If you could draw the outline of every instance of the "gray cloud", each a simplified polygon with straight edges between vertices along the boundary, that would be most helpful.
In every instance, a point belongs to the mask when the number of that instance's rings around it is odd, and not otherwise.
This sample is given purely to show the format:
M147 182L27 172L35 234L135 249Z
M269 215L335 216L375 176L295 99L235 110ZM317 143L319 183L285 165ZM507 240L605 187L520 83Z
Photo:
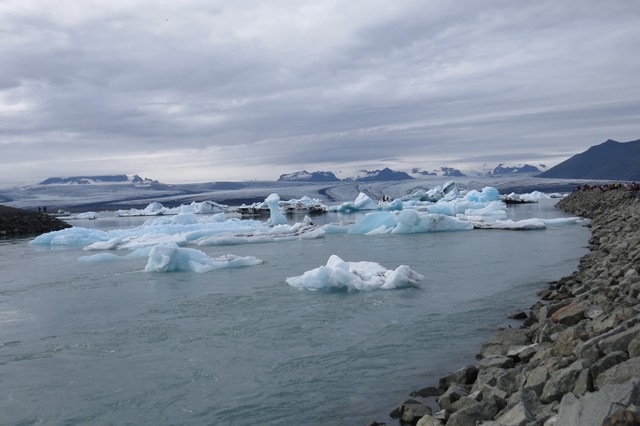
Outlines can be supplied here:
M443 165L501 162L558 162L608 138L624 141L640 137L640 86L636 83L640 62L636 53L640 32L640 3L625 1L512 2L508 1L335 1L320 2L281 0L264 4L256 1L218 2L191 0L164 6L150 1L75 2L62 0L53 9L42 0L7 0L0 14L0 143L5 182L31 182L48 176L90 173L148 173L150 177L166 181L274 178L283 172L301 169L357 169L365 165Z

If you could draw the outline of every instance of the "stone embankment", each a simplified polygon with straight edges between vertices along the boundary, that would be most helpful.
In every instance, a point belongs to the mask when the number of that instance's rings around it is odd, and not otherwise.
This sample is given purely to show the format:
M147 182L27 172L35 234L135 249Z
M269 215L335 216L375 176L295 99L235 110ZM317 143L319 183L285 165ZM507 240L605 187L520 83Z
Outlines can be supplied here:
M67 223L54 217L44 214L4 206L0 206L0 237L8 237L40 234L67 228L71 226Z
M442 378L437 388L428 388L414 394L426 396L438 393L437 402L442 410L432 413L425 401L417 397L404 402L391 414L405 424L416 424L420 426L500 425L505 426L542 425L548 426L623 425L639 425L640 389L640 200L634 192L624 189L605 191L596 189L572 193L557 205L565 211L591 219L590 252L581 259L578 271L551 284L540 295L542 300L532 307L521 328L507 328L499 332L481 347L477 365L468 365Z

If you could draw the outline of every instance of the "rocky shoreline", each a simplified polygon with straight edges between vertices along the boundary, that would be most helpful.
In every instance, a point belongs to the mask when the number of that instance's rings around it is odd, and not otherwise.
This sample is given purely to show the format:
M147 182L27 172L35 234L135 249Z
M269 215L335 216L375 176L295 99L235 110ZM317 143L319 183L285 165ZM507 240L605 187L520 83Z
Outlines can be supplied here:
M640 425L640 418L636 410L640 402L640 200L635 192L624 189L606 191L595 190L574 192L558 203L558 207L573 214L589 218L592 234L589 244L589 253L581 259L578 270L571 275L549 284L549 288L540 293L541 301L532 306L520 329L507 328L500 331L481 347L477 364L466 366L442 378L438 386L411 393L414 397L401 403L390 415L399 419L401 424L424 426L500 425L505 426L542 425L548 426L585 425ZM428 398L435 398L441 410L432 413Z
M13 237L31 235L35 235L71 227L68 223L49 215L0 205L0 237Z

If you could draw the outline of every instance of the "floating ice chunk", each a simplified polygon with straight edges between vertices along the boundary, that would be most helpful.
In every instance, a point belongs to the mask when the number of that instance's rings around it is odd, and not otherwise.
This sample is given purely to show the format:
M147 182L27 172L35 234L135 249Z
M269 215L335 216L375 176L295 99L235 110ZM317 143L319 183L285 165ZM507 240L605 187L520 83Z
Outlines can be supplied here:
M480 193L476 190L472 190L467 193L464 198L468 201L477 202L481 202L500 201L501 199L500 195L497 189L490 187L484 187Z
M338 206L333 206L329 207L329 211L340 212L345 213L349 213L357 211L378 210L380 209L380 206L366 194L361 192L357 197L354 202L347 202L342 204Z
M149 259L144 271L153 272L190 271L200 273L208 272L216 269L242 267L256 265L263 261L252 256L242 257L229 254L216 258L212 258L208 256L203 252L199 250L188 248L182 248L173 242L169 244L159 245L154 247L149 254Z
M92 255L79 257L78 261L85 263L91 263L104 262L117 261L122 259L122 257L111 253L100 253Z
M188 205L182 205L172 208L165 207L160 202L153 202L143 209L137 209L133 208L128 210L120 210L116 211L116 215L121 217L134 216L147 216L170 215L175 215L181 212L190 212L198 214L211 214L225 212L230 210L228 206L211 201L195 202L195 201Z
M375 212L369 213L352 225L348 231L349 234L357 234L361 235L370 234L377 234L389 232L396 226L397 222L396 215L390 212L381 211L379 212Z
M468 222L462 221L456 218L440 214L426 214L418 212L414 210L404 210L397 215L397 225L392 232L400 234L405 233L422 233L427 232L450 231L469 230L473 229L473 225Z
M267 225L271 226L287 224L287 221L285 217L279 209L279 203L280 199L278 194L273 193L268 196L265 200L266 205L267 204L270 211L270 216L267 221Z
M382 210L389 211L399 211L403 210L403 204L402 200L398 198L388 203L381 206Z
M285 280L289 285L301 289L317 290L322 289L359 290L363 291L380 289L384 290L407 287L415 287L425 277L402 264L395 270L389 270L374 262L363 261L359 262L346 262L336 255L331 255L326 265L305 272L302 276L290 277Z
M30 244L37 245L55 247L82 247L96 242L107 241L111 238L108 233L104 231L79 227L72 227L61 230L46 233L39 236L30 241Z
M578 217L568 217L564 218L542 219L542 220L547 227L561 226L568 225L581 224L585 224L589 223L589 219Z
M488 229L511 230L539 230L546 229L545 223L542 219L534 218L517 221L510 220L504 220L492 222L476 222L473 224L475 229Z

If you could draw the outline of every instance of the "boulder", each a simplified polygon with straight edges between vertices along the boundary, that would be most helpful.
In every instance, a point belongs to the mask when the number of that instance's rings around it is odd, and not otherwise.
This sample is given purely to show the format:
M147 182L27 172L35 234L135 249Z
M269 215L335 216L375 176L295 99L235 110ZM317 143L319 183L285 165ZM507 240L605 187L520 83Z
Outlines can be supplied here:
M469 391L463 388L454 385L449 388L446 392L439 397L437 401L439 406L446 409L452 404L464 397L469 396Z
M527 377L526 381L524 385L523 390L529 390L535 392L539 396L541 395L544 388L550 376L548 371L545 366L539 366L534 369L530 371Z
M583 319L585 318L585 314L587 310L587 305L581 302L570 304L559 309L551 315L551 321L555 323L562 324L569 326L575 325Z
M623 383L638 377L640 370L640 358L637 357L616 365L603 372L596 378L594 386L596 390L602 389L604 387L611 384L616 384Z
M492 337L485 343L482 346L480 353L481 357L497 356L495 355L505 356L511 347L525 345L530 343L526 330L520 329L505 328Z
M591 370L594 380L603 372L623 362L627 361L629 357L627 353L622 351L615 351L617 352L612 352L603 357L591 366Z
M637 325L629 329L615 334L614 334L599 341L598 345L602 352L606 354L617 351L627 351L630 343L637 337L640 336L640 325Z
M579 399L571 393L567 393L562 399L558 411L556 422L557 425L568 426L601 426L606 418L620 409L620 407L626 407L632 404L636 405L640 404L640 378L635 378L623 383L609 385L605 386L598 392L588 393Z
M398 418L402 421L410 424L415 425L423 416L432 414L430 408L419 401L411 399L407 399L392 411L389 415L393 418Z
M473 384L476 380L479 370L477 366L473 365L468 365L459 369L440 379L439 384L440 389L447 389L451 384L469 385Z
M487 400L478 402L457 411L451 415L446 424L448 426L476 426L477 421L486 420L492 420L499 410L494 400Z
M430 415L425 415L417 422L416 426L441 426L443 425L442 421Z
M588 363L583 360L577 360L569 366L554 373L547 382L544 387L540 398L543 403L549 403L555 401L559 401L563 396L565 394L572 391L576 384L577 379L584 368L588 368Z

